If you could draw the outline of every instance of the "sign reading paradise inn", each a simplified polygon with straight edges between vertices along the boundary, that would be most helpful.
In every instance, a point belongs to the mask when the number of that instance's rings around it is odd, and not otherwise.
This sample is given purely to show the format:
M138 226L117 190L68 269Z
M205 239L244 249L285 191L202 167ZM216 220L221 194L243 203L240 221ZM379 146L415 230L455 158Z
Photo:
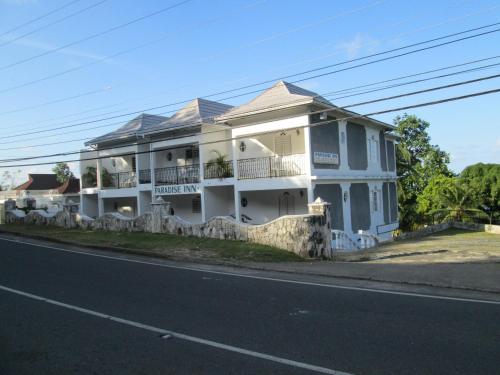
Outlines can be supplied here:
M169 185L159 186L155 187L155 195L168 195L191 194L195 194L200 193L200 184L185 184L183 185Z

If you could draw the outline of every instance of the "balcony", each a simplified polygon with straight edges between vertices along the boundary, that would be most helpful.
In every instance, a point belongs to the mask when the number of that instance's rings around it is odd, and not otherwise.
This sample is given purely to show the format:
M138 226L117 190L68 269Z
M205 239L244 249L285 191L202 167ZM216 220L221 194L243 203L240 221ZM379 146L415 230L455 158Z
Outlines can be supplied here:
M204 164L204 179L221 179L234 177L234 173L233 162L224 160L226 161L220 162L216 162L208 163Z
M103 173L102 178L102 187L105 189L114 189L131 188L136 186L137 176L136 172L130 171L131 172L109 173Z
M151 183L151 169L145 169L139 171L139 184L147 184Z
M159 168L155 169L155 185L175 185L179 184L200 183L200 169L199 165L190 165L188 166L182 166Z
M305 174L306 159L304 154L296 154L292 155L263 157L259 158L241 159L237 161L238 171L238 179L242 180L245 179L271 178L278 177L288 177L301 175Z

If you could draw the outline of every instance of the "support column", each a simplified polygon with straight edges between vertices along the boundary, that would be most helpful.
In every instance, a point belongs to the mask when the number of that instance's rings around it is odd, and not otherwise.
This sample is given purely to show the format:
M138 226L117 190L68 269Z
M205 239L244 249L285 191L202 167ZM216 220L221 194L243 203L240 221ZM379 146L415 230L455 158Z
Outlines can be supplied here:
M311 128L307 127L302 129L304 133L305 151L305 168L306 168L305 172L308 179L307 193L308 203L309 204L314 202L314 195L312 177L313 170L312 163L312 155L310 137L310 129Z
M156 186L155 175L155 163L156 159L152 143L150 143L149 146L149 151L150 149L149 155L150 159L151 187L151 193L152 201L153 203L156 199L155 186Z
M104 214L104 202L102 198L101 199L98 193L98 216L103 216Z
M235 219L237 223L241 222L240 203L241 199L241 195L240 191L236 191L236 185L234 189L235 209Z
M97 154L96 167L96 177L98 191L102 189L102 164L99 151L97 151L96 156Z
M341 183L342 194L343 214L344 228L344 232L351 234L352 232L351 216L350 193L350 183Z
M347 137L347 120L342 120L338 122L339 126L339 152L340 160L339 171L342 174L348 173L350 169L348 164L348 160Z
M206 214L205 195L205 187L202 186L201 189L200 193L201 205L202 223L206 222Z

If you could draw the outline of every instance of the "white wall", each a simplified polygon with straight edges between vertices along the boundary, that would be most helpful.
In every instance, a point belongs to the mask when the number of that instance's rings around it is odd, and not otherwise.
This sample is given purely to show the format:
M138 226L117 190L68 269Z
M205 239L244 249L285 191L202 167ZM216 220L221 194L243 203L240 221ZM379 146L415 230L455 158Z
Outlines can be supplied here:
M194 223L202 223L202 213L193 213L192 208L192 200L197 196L201 196L198 194L187 194L185 195L171 195L161 196L164 200L171 203L171 206L174 210L174 214L189 222Z
M84 214L91 217L96 217L99 215L98 208L98 198L97 194L82 194L81 197L81 202L80 211Z
M151 191L140 191L138 197L138 215L142 215L149 212L152 212L151 201L152 203L152 196Z
M104 213L110 213L117 212L125 216L133 218L133 217L137 216L137 199L134 197L128 197L126 198L113 198L103 199L104 209Z
M307 189L293 189L287 190L282 190L241 191L240 194L241 198L246 198L248 202L247 207L242 207L240 198L240 213L248 216L253 219L248 223L255 224L260 224L268 222L279 217L279 199L286 192L290 193L294 200L295 211L288 213L291 214L305 214L308 212L307 203ZM300 196L300 191L303 191L303 197Z
M212 187L204 189L205 208L205 219L208 220L212 217L217 216L227 216L231 215L235 213L234 204L234 190L233 186L222 186L218 187Z

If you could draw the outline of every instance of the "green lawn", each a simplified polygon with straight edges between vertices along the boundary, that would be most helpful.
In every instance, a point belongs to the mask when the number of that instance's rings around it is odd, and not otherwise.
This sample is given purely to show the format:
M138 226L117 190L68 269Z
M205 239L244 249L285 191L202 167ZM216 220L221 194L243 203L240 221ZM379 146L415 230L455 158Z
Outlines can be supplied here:
M417 239L411 239L392 242L381 246L375 249L357 252L338 256L339 260L352 261L365 261L389 263L430 263L459 262L463 263L470 262L500 262L500 235L491 233L471 231L451 228L447 230L430 235Z
M130 250L136 253L159 256L178 260L199 261L244 261L265 262L302 261L303 259L293 253L268 246L237 241L210 239L203 239L195 237L185 237L165 234L112 232L102 231L87 231L75 229L68 230L57 227L52 227L8 224L0 225L0 231L24 235L41 237L50 240L79 245L110 247Z

